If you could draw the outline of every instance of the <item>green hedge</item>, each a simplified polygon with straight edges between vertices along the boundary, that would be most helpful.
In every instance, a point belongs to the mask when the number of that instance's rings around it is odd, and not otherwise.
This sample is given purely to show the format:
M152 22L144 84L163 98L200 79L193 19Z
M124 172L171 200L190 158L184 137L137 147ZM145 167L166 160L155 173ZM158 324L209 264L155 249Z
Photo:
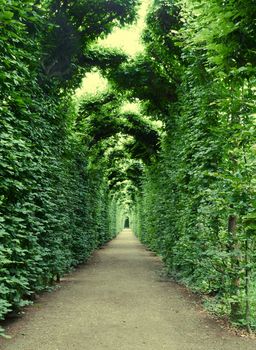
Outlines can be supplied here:
M32 1L0 1L0 87L0 171L1 175L0 194L0 320L10 311L18 309L24 305L33 293L41 291L73 267L87 260L92 251L110 239L108 209L108 190L101 167L92 169L88 166L88 150L83 141L78 138L72 128L73 108L70 104L70 96L57 93L54 81L46 86L40 77L41 44L42 28L47 31L47 23L42 10L34 9Z

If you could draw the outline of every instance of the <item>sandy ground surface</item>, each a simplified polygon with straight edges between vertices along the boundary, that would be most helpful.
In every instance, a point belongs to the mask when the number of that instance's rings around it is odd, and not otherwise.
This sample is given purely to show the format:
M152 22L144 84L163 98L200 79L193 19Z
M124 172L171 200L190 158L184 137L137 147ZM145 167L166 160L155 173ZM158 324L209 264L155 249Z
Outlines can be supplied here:
M81 267L71 274L63 281L60 289L51 293L44 294L34 306L28 308L24 316L20 319L12 322L8 327L8 332L14 337L10 340L0 340L0 350L135 350L143 349L152 350L168 349L173 350L256 350L256 340L242 338L229 333L208 316L196 302L185 293L183 288L163 277L161 273L163 267L159 259L141 245L129 230L124 230L117 238L100 251L96 252L88 264Z

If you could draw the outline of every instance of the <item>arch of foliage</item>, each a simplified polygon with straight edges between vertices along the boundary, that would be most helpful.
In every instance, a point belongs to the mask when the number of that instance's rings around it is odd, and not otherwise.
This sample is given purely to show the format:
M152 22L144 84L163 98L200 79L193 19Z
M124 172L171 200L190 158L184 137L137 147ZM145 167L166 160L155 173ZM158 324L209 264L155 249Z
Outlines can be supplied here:
M86 260L93 250L114 236L122 224L122 216L132 212L133 227L140 239L163 257L170 273L196 290L205 294L208 307L220 314L228 314L235 323L255 328L255 229L256 225L255 200L255 114L255 37L256 29L254 0L235 1L231 0L154 0L147 17L147 26L144 33L145 52L134 59L129 59L119 51L102 49L94 45L96 39L109 33L114 26L133 22L136 12L137 0L80 0L76 1L58 0L28 1L14 0L0 0L0 115L0 170L1 176L0 191L0 319L10 311L18 309L36 294L78 264ZM79 112L70 99L82 76L94 66L99 67L112 84L112 92L80 103ZM123 97L142 100L144 114L162 121L165 131L160 134L147 117L140 115L119 113ZM126 138L120 147L115 144L120 137Z
M106 93L100 94L91 98L87 98L80 102L78 114L77 118L75 122L77 131L82 135L90 148L117 134L123 134L133 136L125 144L126 149L130 151L130 155L135 158L143 159L143 161L149 163L151 158L156 158L160 145L160 135L159 131L152 123L149 119L138 113L121 113L120 108L124 97L119 95L114 91L109 91Z

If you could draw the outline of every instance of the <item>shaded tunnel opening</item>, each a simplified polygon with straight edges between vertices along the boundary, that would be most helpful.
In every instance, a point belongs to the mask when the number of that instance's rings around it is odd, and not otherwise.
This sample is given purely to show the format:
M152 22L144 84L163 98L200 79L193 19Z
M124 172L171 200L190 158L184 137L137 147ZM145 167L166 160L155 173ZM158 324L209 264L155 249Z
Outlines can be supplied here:
M130 227L130 222L129 217L126 217L124 221L124 229L129 229Z

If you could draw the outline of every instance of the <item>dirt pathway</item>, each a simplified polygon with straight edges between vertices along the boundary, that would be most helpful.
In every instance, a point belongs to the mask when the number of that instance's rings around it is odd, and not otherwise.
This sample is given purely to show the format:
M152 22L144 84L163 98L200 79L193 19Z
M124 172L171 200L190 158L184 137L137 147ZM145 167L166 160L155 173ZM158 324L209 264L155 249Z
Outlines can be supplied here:
M183 289L170 281L163 280L160 273L162 266L158 258L148 251L134 238L129 230L125 231L106 247L95 254L89 264L80 268L74 273L70 275L59 290L49 294L45 294L38 303L29 308L25 316L8 327L9 331L14 337L10 340L0 340L0 349L7 350L134 350L158 350L162 349L177 350L256 350L256 341L240 338L227 333L214 321L207 317L200 307L184 294Z

